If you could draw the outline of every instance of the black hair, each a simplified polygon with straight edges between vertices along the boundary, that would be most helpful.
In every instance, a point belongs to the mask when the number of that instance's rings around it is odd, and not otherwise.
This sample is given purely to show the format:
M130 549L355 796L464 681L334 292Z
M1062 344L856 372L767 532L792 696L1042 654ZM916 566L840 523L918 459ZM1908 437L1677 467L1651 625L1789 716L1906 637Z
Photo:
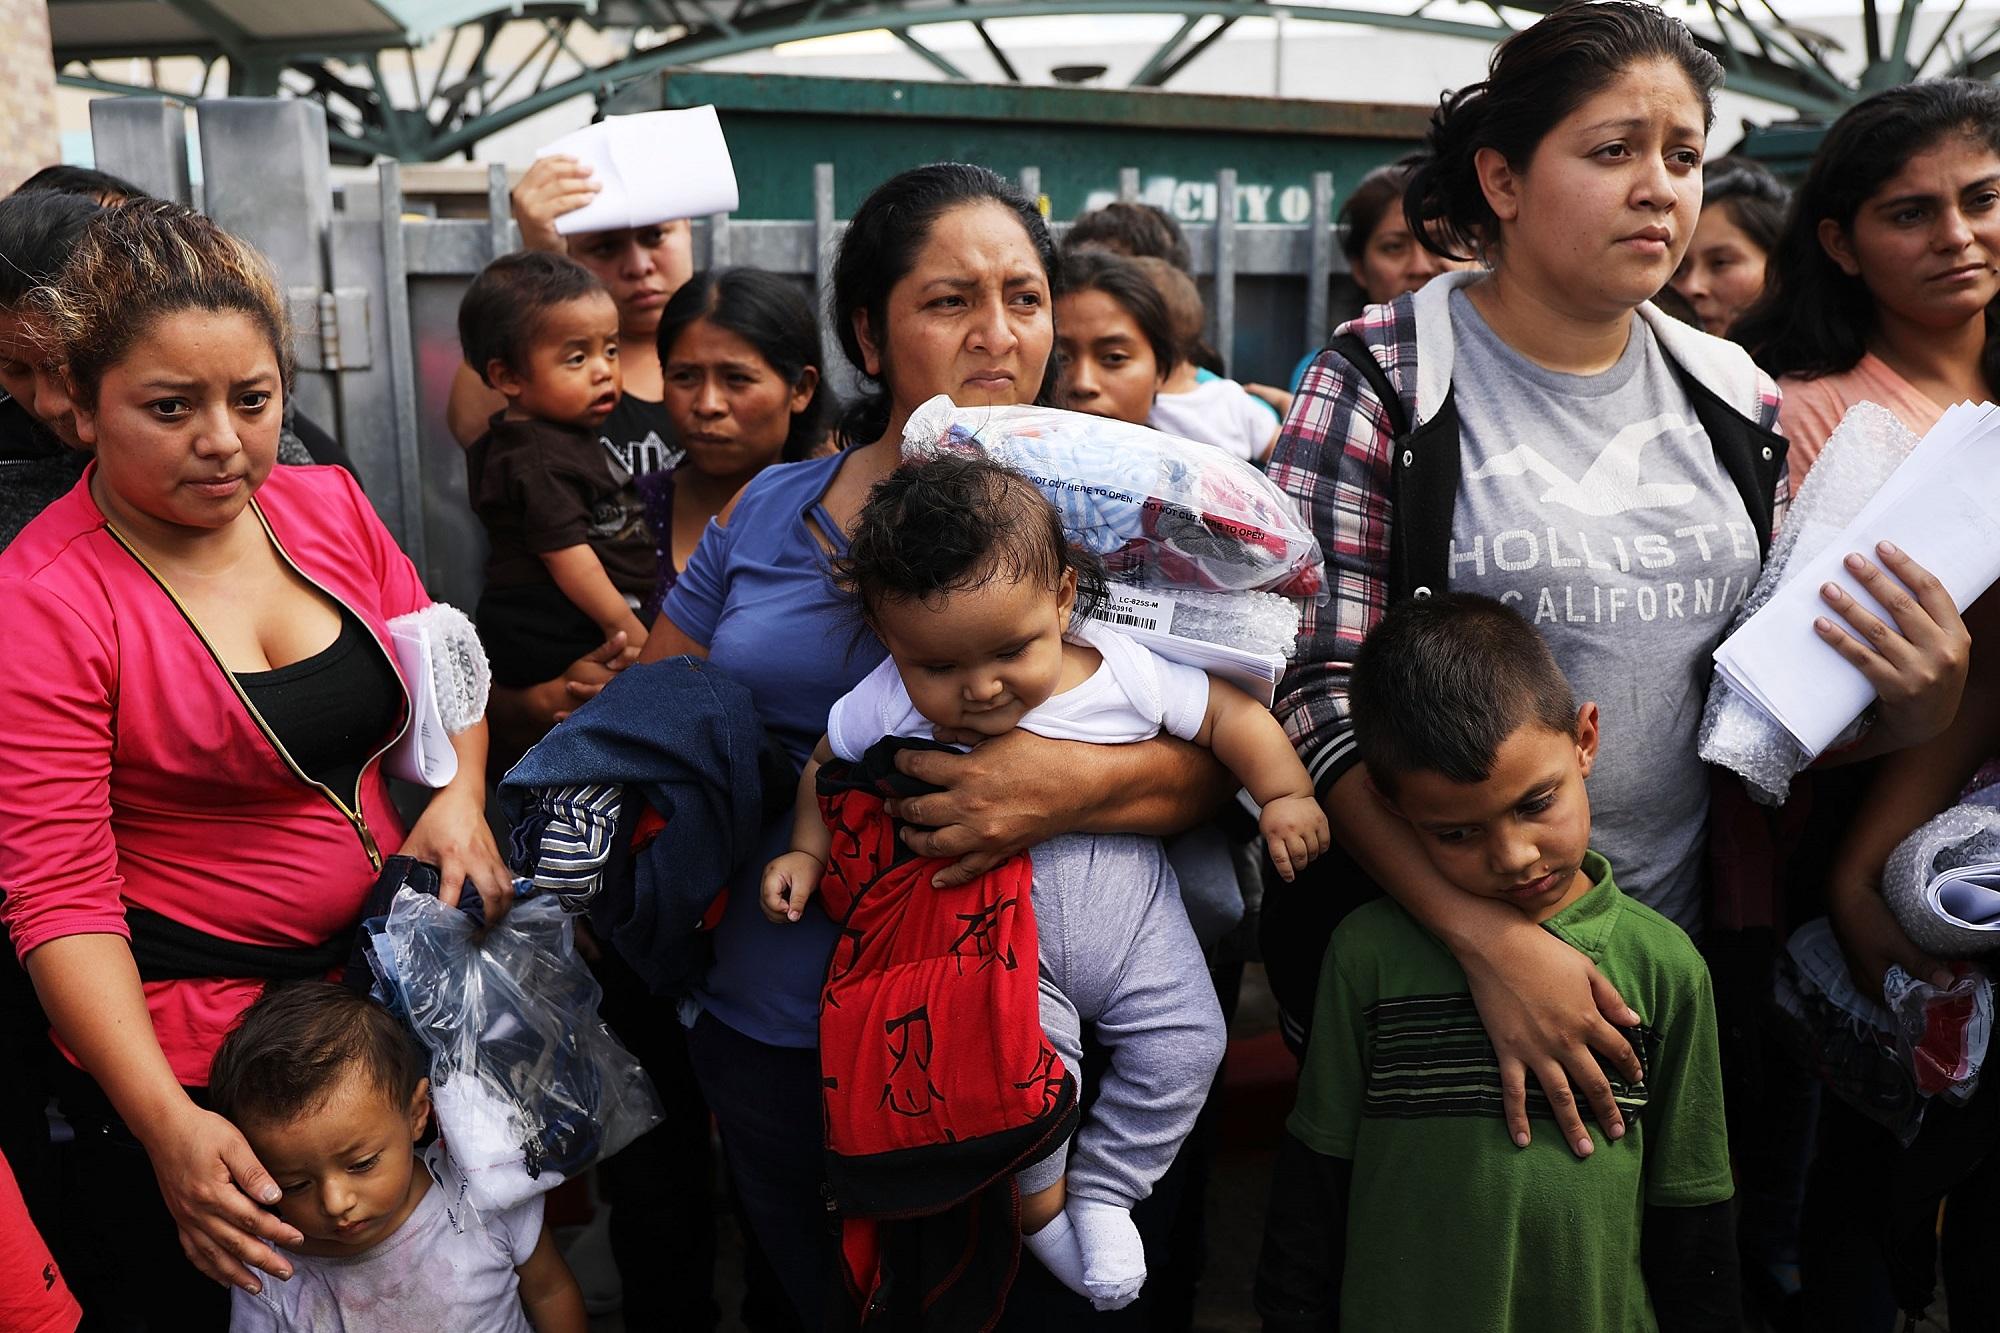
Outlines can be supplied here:
M1074 618L1082 619L1105 598L1106 576L1101 560L1071 542L1056 508L1025 476L975 453L949 452L904 462L872 489L861 510L846 553L832 562L835 584L847 599L859 629L873 625L877 609L887 602L935 603L951 593L982 587L993 580L1032 580L1054 589L1068 570L1078 577Z
M1433 772L1461 785L1487 781L1500 746L1521 727L1532 724L1570 736L1577 735L1577 711L1572 690L1543 638L1520 615L1499 601L1475 594L1451 593L1405 600L1389 610L1363 643L1351 675L1349 698L1357 748L1375 786L1392 797L1398 777L1412 772Z
M1902 85L1861 101L1842 114L1828 130L1794 199L1782 237L1772 256L1763 295L1738 321L1731 333L1771 375L1812 377L1848 371L1861 359L1878 324L1875 300L1860 276L1849 276L1826 254L1818 235L1821 222L1830 220L1848 232L1863 205L1913 157L1960 133L2000 155L2000 87L1968 79L1940 79ZM2000 344L1990 306L1982 373L1989 384L2000 385Z
M288 1122L323 1105L340 1078L356 1067L399 1109L407 1105L427 1071L427 1059L407 1029L377 1001L344 987L322 981L274 985L248 1010L218 1048L210 1070L207 1095L211 1109L238 1124L249 1118L272 1123Z
M1791 195L1787 187L1761 162L1733 154L1709 160L1704 165L1704 210L1720 207L1751 242L1769 257L1776 251L1782 235Z
M1417 168L1425 159L1425 154L1417 153L1371 170L1361 179L1343 202L1337 220L1342 230L1341 245L1351 270L1358 267L1366 251L1368 243L1384 218L1392 214L1401 215L1403 201Z
M1167 212L1146 203L1120 200L1080 214L1070 226L1063 243L1065 254L1084 249L1101 249L1131 257L1155 257L1166 261L1185 272L1192 272L1191 250L1177 222Z
M822 343L810 303L796 284L781 275L748 266L695 274L674 293L662 311L656 342L663 371L680 336L694 323L703 319L747 341L788 386L796 387L808 366L818 373L815 389L805 409L793 415L780 458L786 462L799 461L811 455L827 434L831 391L826 384Z
M1500 225L1481 188L1475 163L1479 150L1493 148L1515 169L1524 169L1547 134L1575 109L1636 63L1669 60L1685 74L1704 106L1704 128L1713 121L1715 94L1723 79L1719 61L1699 45L1685 24L1644 0L1589 0L1564 5L1501 43L1490 58L1488 78L1444 95L1431 122L1426 144L1431 159L1417 169L1403 202L1413 237L1440 256L1460 262L1497 247Z
M1110 297L1129 315L1152 350L1159 376L1166 377L1185 356L1164 296L1140 262L1109 251L1088 249L1066 252L1061 265L1061 285L1066 294L1096 290Z
M505 255L489 263L472 281L461 301L457 315L463 358L489 387L488 366L496 359L518 374L524 373L524 358L546 312L555 306L607 289L587 268L565 255L526 249Z
M50 281L66 263L100 206L88 196L42 191L26 193L18 192L0 201L0 309L17 307L31 290Z
M843 445L872 443L888 429L893 406L886 386L888 334L887 297L895 285L908 275L937 218L958 207L989 202L1008 210L1018 220L1050 283L1052 300L1058 279L1056 247L1037 205L1004 179L985 167L960 163L936 163L900 173L872 191L857 210L842 239L834 265L830 316L843 350L864 388L841 416L840 434ZM883 375L867 376L860 341L854 326L857 312L864 315L882 357ZM1051 401L1057 376L1052 352L1036 402L1045 405Z
M81 196L101 205L108 205L132 199L149 197L147 192L119 177L96 169L64 164L55 164L40 169L16 187L15 194L42 193Z

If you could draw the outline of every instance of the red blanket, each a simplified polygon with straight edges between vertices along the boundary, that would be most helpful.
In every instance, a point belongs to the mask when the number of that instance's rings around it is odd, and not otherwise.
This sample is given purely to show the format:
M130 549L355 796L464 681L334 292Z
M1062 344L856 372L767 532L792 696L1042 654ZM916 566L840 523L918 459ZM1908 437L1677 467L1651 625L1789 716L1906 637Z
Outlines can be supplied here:
M923 791L893 767L894 750L927 742L891 740L874 747L859 765L823 765L818 787L822 812L833 833L832 854L821 888L823 906L842 926L821 997L820 1042L829 1186L842 1220L846 1277L862 1321L909 1301L928 1327L983 1328L996 1321L1018 1260L1018 1198L1012 1176L1067 1139L1077 1120L1076 1084L1040 1028L1037 945L1028 857L1019 855L960 889L935 890L929 882L949 862L916 857L902 844L883 798ZM922 1221L891 1235L880 1223Z

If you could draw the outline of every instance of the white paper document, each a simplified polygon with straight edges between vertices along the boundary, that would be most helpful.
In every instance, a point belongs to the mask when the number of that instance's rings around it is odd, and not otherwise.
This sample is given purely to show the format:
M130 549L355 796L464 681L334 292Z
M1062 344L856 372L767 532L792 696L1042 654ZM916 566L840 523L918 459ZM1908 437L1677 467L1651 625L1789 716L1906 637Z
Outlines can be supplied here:
M1821 599L1820 587L1832 581L1893 628L1896 622L1843 566L1846 554L1859 552L1880 566L1877 543L1890 541L1939 578L1961 611L2000 577L2000 407L1960 403L1946 413L1835 540L1793 576L1714 653L1718 673L1788 732L1810 756L1821 754L1876 697L1866 678L1814 633L1814 619L1823 616L1842 626L1845 622Z
M1935 914L1952 925L1971 930L2000 932L2000 864L1977 864L1939 873L1926 888L1926 901Z
M600 191L590 203L554 219L559 235L635 227L734 211L739 203L738 183L714 106L610 117L563 137L537 151L537 158L558 154L572 156L590 168Z
M405 733L384 758L384 767L390 776L429 788L443 788L457 775L458 761L450 736L444 725L436 695L433 649L429 633L422 625L391 625L392 644L410 696L411 716Z

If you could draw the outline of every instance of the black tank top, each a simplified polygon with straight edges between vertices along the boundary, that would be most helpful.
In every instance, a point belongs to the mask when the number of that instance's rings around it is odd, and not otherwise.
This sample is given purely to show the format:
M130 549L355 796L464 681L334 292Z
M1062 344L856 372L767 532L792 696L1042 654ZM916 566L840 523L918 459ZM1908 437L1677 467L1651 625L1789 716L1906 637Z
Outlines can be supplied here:
M669 468L679 461L683 451L673 443L675 435L663 402L642 399L628 393L623 395L599 428L601 444L634 477Z
M331 646L301 661L269 671L233 673L272 732L304 773L331 789L343 802L353 803L362 768L394 731L402 708L401 685L384 652L364 625L343 607L340 632Z

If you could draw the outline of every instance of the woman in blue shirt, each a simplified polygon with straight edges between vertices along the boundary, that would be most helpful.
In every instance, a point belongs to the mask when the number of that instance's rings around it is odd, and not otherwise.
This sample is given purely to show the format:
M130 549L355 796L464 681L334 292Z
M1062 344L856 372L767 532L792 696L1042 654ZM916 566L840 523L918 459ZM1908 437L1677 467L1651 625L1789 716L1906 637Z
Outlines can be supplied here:
M801 762L824 732L829 708L882 660L883 648L870 634L859 638L826 573L870 489L896 467L904 425L915 408L940 393L964 407L1028 404L1042 398L1054 339L1051 282L1056 253L1035 207L990 170L942 163L897 175L862 203L843 240L834 275L835 323L843 348L869 388L843 418L840 454L765 470L709 528L664 606L645 649L648 660L684 653L704 656L750 689L768 729ZM756 877L767 859L787 846L789 814L766 828L766 852L752 857L715 934L715 963L698 992L688 1043L746 1213L808 1328L818 1328L834 1267L822 1182L816 999L836 929L822 914L783 928L766 922L757 908ZM965 882L1020 851L1065 832L1169 833L1196 823L1224 800L1230 781L1205 751L1170 738L1112 747L1053 741L1018 731L964 754L905 754L904 770L945 790L893 804L896 816L932 830L905 835L920 855L961 858L939 876L939 887Z

